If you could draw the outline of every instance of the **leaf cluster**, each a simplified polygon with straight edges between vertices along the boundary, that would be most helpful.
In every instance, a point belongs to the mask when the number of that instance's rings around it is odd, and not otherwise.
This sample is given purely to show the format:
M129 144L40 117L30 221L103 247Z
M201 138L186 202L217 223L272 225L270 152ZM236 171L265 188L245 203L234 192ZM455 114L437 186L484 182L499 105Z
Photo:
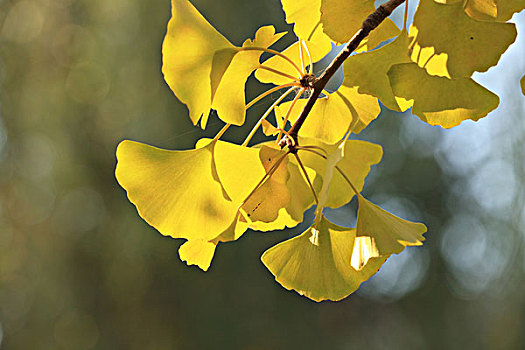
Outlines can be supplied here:
M164 150L133 141L122 141L117 150L116 178L143 219L165 236L187 239L179 251L180 259L207 271L219 244L238 240L248 229L265 232L293 227L302 222L304 212L316 204L316 213L313 225L300 235L268 249L262 256L262 261L280 284L314 300L339 300L349 295L378 270L390 255L399 253L407 246L422 245L425 225L401 219L366 199L361 193L371 167L382 159L382 147L368 142L348 139L351 134L357 134L380 114L380 103L392 110L403 112L412 107L412 113L429 124L450 128L467 119L478 120L497 107L500 98L471 79L472 73L485 71L497 63L501 55L516 38L515 25L505 22L525 5L522 0L471 0L467 1L421 0L412 25L407 29L406 18L401 31L388 17L357 45L356 53L345 60L343 66L344 82L336 91L328 91L313 73L313 66L337 44L352 41L355 33L363 29L370 14L377 13L373 0L281 0L287 23L293 24L297 41L281 52L270 49L285 33L276 33L272 25L263 27L240 46L235 46L213 28L188 0L172 0L172 12L163 46L163 71L166 82L179 100L187 105L191 121L204 129L213 109L226 126L212 139L202 139L190 150ZM248 108L275 91L283 92L252 128L241 146L220 140L229 127L244 125ZM328 221L323 214L323 208L338 208L350 202L355 195L359 205L356 228L342 227ZM247 104L244 85L252 73L262 83L274 85L270 89ZM310 109L297 137L289 134L290 126L298 124L314 89L325 89ZM275 140L251 146L251 138L260 129ZM269 53L271 57L261 62L262 53ZM393 38L391 42L379 48L380 43ZM394 7L403 2L391 0Z

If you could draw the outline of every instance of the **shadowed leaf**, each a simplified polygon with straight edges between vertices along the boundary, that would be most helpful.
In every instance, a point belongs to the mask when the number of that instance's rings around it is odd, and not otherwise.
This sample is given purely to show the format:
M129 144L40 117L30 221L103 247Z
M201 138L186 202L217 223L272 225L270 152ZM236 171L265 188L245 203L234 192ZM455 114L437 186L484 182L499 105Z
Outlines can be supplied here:
M463 78L451 79L429 75L424 69L420 68L414 63L394 65L388 73L394 93L398 96L409 100L414 99L414 105L412 113L431 125L439 125L445 128L450 128L458 125L466 119L479 120L499 105L499 97L469 78Z
M318 302L324 300L341 300L359 288L361 283L377 272L387 257L373 258L368 261L364 268L358 271L351 267L352 252L356 233L355 229L340 227L330 222L321 216L319 221L299 236L283 242L267 250L263 255L261 259L265 265L275 277L276 281L287 289L292 289L300 294Z

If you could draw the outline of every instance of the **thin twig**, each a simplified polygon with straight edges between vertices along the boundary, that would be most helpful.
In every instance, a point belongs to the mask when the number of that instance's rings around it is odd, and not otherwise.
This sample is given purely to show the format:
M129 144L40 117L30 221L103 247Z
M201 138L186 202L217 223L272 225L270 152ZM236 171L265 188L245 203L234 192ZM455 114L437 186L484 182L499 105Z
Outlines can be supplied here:
M345 47L324 71L319 78L314 81L312 93L309 98L300 115L288 133L296 140L299 131L313 107L322 91L330 79L336 72L343 63L350 55L368 35L373 30L385 19L391 14L393 10L403 3L406 0L391 0L386 3L381 5L370 15L366 18L361 27ZM283 147L290 144L286 137L278 144Z

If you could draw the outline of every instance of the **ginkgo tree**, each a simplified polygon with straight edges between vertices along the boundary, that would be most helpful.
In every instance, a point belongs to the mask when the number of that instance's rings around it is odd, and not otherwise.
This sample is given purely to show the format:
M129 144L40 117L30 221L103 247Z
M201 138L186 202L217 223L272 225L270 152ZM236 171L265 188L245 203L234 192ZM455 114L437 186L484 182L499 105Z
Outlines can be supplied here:
M213 110L225 124L213 139L200 139L191 150L164 150L126 139L117 148L116 178L144 220L164 235L187 240L179 249L180 259L207 271L219 243L238 240L247 230L270 231L293 227L302 222L304 212L315 205L315 220L306 231L267 250L261 260L281 285L316 301L342 299L358 289L361 283L371 277L392 254L400 253L405 247L422 245L427 227L399 218L366 199L361 192L370 169L382 159L382 148L378 145L348 137L357 134L380 114L380 103L394 111L409 110L428 124L451 128L467 119L479 120L499 105L499 97L470 78L474 72L482 72L497 64L500 57L517 37L515 25L507 22L513 14L525 8L525 0L420 0L412 25L407 29L407 6L402 29L398 28L388 17L405 0L391 0L376 8L373 0L281 0L287 23L292 24L297 40L282 52L270 48L286 33L276 33L273 26L264 26L240 46L235 46L217 31L188 0L172 0L172 14L162 48L164 78L176 97L188 107L190 120L204 129ZM220 140L231 126L244 126L249 108L275 91L281 94L247 131L244 143L236 144ZM323 216L323 208L338 208L350 202L355 196L358 202L357 227L340 227ZM252 73L261 82L273 86L251 101L246 102L245 85ZM323 72L315 75L313 65L327 55L334 44L345 46ZM336 91L328 90L327 83L342 66L345 80ZM261 130L271 141L253 145L252 137Z

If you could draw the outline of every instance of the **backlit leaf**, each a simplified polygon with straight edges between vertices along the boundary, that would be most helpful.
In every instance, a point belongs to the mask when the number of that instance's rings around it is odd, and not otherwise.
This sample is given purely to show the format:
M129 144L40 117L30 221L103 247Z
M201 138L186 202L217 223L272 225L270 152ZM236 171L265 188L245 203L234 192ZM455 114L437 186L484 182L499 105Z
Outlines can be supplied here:
M222 186L218 181L213 160L213 142L201 148L182 151L174 151L164 150L136 142L126 140L120 143L117 149L117 160L116 177L119 183L127 192L129 200L136 206L140 216L147 222L161 233L174 238L198 239L209 240L216 237L229 227L235 216L237 209L234 203L224 196Z
M369 237L375 241L375 245L381 256L400 253L406 246L417 246L422 245L425 239L423 235L427 230L426 226L421 223L416 223L405 220L393 215L359 195L358 200L359 205L357 223L357 236Z
M347 140L344 145L343 154L343 158L336 164L351 181L358 191L362 190L366 177L370 171L371 166L378 163L381 159L382 155L382 150L381 146L361 140ZM326 203L326 207L337 208L351 201L355 194L342 175L338 171L334 171L329 188L329 197ZM314 171L316 175L314 186L319 193L323 182L322 178L326 171L326 160L317 155L307 151L299 151L299 156L304 165ZM299 138L299 144L303 146L313 146L320 147L325 150L327 155L338 152L337 146L323 143L318 140L313 139Z
M275 277L276 281L287 289L292 289L300 294L318 302L324 300L341 300L359 288L361 283L377 272L387 257L371 258L360 272L351 267L351 262L354 243L356 233L355 229L346 228L335 225L321 216L319 221L299 236L281 243L267 250L263 255L261 259L265 265Z
M475 121L485 116L499 105L499 97L469 78L463 78L451 79L429 75L424 69L420 68L414 63L394 65L388 73L394 93L399 96L408 100L413 99L414 103L412 113L431 125L439 125L445 128L450 128L460 124L463 120L470 119Z
M179 256L182 261L187 262L188 265L196 265L204 271L207 271L210 265L214 255L216 247L216 243L215 243L200 239L193 239L185 242L179 249Z
M286 16L286 22L290 24L294 24L294 33L300 38L315 44L326 53L331 50L330 38L324 34L321 19L321 13L320 9L321 5L321 0L281 0L282 6Z
M398 63L410 62L408 51L409 39L406 31L402 31L400 35L392 42L376 50L352 56L347 59L343 65L344 79L343 85L350 87L358 87L358 92L362 94L368 94L377 97L387 107L392 110L399 111L404 111L410 108L411 104L396 98L393 93L390 84L387 73L391 66Z
M449 77L470 77L474 71L484 72L497 63L501 55L516 38L516 29L514 24L508 23L500 23L475 20L466 14L461 3L445 5L439 4L432 0L421 0L418 7L410 32L410 36L415 38L414 49L420 48L433 47L436 55L444 53L447 55L446 68ZM430 69L437 69L430 66L437 64L444 64L430 59L426 65ZM484 52L480 55L480 48Z
M219 117L225 122L240 125L244 122L245 110L244 85L248 77L258 65L258 60L262 52L258 51L242 51L233 45L210 25L188 0L172 0L172 17L169 22L162 49L163 57L163 66L162 70L166 81L177 97L188 106L191 120L196 125L202 115L201 125L205 126L211 107L218 109ZM274 35L274 30L272 26L260 28L254 41L246 41L242 47L255 46L269 47L283 35Z
M348 131L359 132L380 114L380 108L376 98L370 95L358 93L357 87L351 88L344 86L340 86L338 90L331 94L317 100L300 131L301 137L317 138L324 142L334 144L343 138ZM295 122L299 116L306 103L307 99L299 99L296 103L290 115L290 122ZM280 105L282 111L287 111L292 102L286 102Z
M351 39L361 27L363 22L369 15L375 11L374 0L361 0L357 1L339 0L321 0L321 22L324 26L324 32L335 41L339 43L345 43ZM381 42L395 36L399 33L399 29L391 20L387 18L373 31L369 35L366 39L367 49L372 49Z
M227 68L223 75L219 77L220 81L213 97L212 108L216 109L219 116L224 122L236 125L243 125L245 118L245 83L251 73L257 69L262 51L238 51ZM254 40L246 40L243 44L242 48L261 47L265 48L270 46L281 37L284 33L275 35L275 30L273 26L266 26L258 29ZM213 76L215 71L212 67L212 81L219 78Z

